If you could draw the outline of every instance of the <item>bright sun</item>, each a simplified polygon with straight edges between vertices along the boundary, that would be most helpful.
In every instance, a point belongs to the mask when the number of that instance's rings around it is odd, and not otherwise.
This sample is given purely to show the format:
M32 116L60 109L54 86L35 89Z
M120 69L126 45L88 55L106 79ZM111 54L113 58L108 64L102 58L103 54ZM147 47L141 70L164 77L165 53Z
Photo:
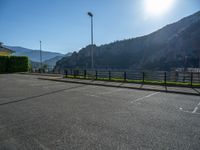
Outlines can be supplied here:
M160 16L164 14L172 7L175 0L144 0L145 8L146 12L148 16Z

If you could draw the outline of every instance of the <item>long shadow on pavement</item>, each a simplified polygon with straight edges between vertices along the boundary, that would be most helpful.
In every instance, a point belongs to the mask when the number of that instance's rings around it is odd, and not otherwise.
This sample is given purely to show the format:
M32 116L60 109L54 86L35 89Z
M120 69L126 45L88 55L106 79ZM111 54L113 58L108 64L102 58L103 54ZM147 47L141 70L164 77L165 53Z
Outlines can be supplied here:
M77 86L69 88L62 89L58 90L45 93L38 95L33 96L24 98L23 99L19 99L7 102L3 103L0 103L0 106L11 104L23 101L25 101L36 98L44 96L53 94L68 90L74 89L85 86L87 85L79 85L81 86Z

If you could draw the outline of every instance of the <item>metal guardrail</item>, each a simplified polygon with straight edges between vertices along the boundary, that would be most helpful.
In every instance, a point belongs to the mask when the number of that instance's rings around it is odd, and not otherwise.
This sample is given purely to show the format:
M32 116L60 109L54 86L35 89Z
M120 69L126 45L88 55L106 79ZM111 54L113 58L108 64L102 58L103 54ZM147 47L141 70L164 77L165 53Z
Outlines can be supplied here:
M186 85L189 85L200 84L200 72L195 73L193 72L188 72L164 71L140 71L128 70L124 71L114 70L89 70L71 69L67 69L64 71L60 71L54 72L53 70L47 71L42 71L44 73L58 74L62 74L66 76L67 77L79 78L92 79L113 80L121 81L136 82L150 82L166 84L169 83L174 84L178 83L182 83ZM42 72L39 70L37 71L34 72Z
M64 72L64 73L66 77L83 78L87 79L89 78L96 79L115 80L127 81L138 82L148 82L148 81L161 83L165 84L170 82L175 84L176 83L185 83L189 85L198 84L200 84L200 73L186 72L177 72L153 71L144 72L136 71L125 71L105 70L84 70L70 69L66 69Z

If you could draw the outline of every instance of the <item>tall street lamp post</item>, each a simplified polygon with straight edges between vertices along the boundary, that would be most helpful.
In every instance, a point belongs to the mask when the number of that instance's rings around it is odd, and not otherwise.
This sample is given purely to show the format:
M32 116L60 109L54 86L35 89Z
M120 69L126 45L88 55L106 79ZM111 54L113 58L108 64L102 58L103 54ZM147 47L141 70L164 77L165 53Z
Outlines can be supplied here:
M91 68L94 69L94 63L93 50L93 14L90 12L88 12L88 16L90 16L91 20Z

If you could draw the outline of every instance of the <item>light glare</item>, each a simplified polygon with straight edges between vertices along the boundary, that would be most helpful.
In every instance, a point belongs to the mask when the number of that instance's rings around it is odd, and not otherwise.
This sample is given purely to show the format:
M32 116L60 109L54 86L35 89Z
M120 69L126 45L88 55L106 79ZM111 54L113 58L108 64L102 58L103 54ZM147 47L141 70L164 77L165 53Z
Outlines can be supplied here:
M174 0L145 0L145 9L148 16L160 16L166 13L172 6L174 2Z

